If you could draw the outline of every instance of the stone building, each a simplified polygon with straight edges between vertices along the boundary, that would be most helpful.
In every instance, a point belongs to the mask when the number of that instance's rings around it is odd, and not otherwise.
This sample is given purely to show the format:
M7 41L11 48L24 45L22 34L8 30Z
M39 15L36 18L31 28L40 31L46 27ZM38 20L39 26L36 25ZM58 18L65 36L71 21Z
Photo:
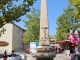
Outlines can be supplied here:
M0 41L5 41L9 43L9 45L7 46L0 46L0 52L4 52L4 50L7 50L7 52L12 52L10 51L15 50L17 53L20 49L24 49L25 45L25 43L24 45L22 38L23 40L23 34L27 31L23 29L15 24L13 24L9 23L5 25L0 29L5 28L7 30L3 33L5 34L2 34L1 38L0 36Z

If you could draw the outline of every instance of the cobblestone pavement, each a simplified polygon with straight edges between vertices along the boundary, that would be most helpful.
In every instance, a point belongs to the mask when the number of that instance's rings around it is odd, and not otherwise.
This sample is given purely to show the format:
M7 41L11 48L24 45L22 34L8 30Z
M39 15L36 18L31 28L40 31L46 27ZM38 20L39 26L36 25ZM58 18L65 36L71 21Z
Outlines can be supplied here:
M71 60L70 57L71 56L67 56L64 54L57 54L55 58L53 59L56 60ZM36 58L34 58L29 54L27 54L27 60L36 60Z
M55 58L53 59L56 60L71 60L70 57L71 56L67 56L64 54L57 54Z

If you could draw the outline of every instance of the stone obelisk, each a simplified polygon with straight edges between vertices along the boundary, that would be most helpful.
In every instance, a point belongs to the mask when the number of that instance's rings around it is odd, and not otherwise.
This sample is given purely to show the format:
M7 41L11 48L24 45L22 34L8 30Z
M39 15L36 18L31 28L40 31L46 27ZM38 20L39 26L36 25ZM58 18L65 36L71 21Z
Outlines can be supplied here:
M36 48L37 52L38 53L33 54L33 57L37 58L37 60L54 60L52 59L56 56L55 55L54 49L55 50L54 48L50 46L49 41L49 34L48 29L49 31L48 24L48 18L47 5L47 0L41 0L41 6L40 19L40 33L39 46Z
M49 45L49 41L48 34L49 36L48 27L48 19L47 6L47 0L41 0L41 9L40 22L40 45ZM44 44L44 42L45 42L45 43Z

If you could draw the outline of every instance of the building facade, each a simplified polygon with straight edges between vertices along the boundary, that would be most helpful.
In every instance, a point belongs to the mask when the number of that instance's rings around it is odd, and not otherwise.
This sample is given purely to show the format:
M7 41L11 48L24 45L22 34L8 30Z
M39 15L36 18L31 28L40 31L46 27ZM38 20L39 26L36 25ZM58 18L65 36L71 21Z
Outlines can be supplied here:
M6 30L4 33L5 34L2 34L1 38L0 36L0 41L5 41L9 43L9 45L7 46L3 46L5 47L1 46L0 48L0 52L4 52L2 51L7 50L7 52L11 52L13 50L17 52L21 49L24 49L24 44L22 38L23 40L23 35L25 32L25 30L14 24L9 23L3 26ZM2 29L2 28L1 27L1 29Z
M50 40L49 41L51 46L56 44L56 37L54 36L49 36Z

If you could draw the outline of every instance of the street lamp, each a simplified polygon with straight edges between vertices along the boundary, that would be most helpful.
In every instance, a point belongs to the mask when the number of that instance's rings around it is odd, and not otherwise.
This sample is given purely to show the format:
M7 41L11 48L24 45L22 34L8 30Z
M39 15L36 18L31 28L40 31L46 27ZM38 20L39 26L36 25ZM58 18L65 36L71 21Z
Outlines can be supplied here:
M5 34L3 33L7 30L3 27L1 31L1 33Z
M3 35L6 30L4 27L3 27L1 31L0 29L0 38L3 32Z

